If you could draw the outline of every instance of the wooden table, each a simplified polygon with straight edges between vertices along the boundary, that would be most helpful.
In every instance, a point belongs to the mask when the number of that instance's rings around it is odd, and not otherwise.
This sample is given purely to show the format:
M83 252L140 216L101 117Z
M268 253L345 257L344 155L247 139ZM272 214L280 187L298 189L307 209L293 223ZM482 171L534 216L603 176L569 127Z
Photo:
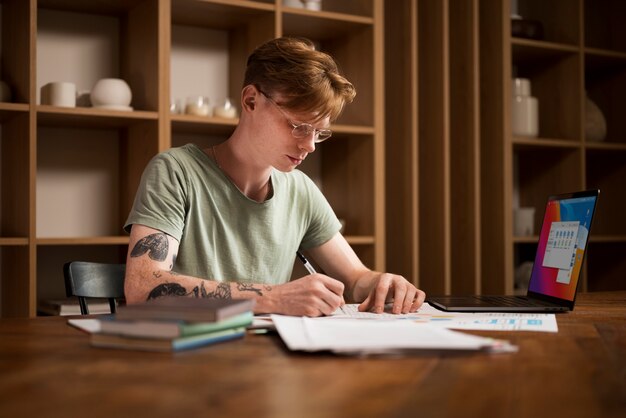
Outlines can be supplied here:
M622 417L626 416L626 292L581 294L574 312L558 315L559 333L511 332L479 332L475 334L503 337L518 345L520 352L513 354L430 354L391 358L359 358L289 352L276 335L247 335L245 339L175 354L148 353L91 348L87 335L67 325L66 318L0 319L0 417L185 417L196 416L227 417L379 417Z

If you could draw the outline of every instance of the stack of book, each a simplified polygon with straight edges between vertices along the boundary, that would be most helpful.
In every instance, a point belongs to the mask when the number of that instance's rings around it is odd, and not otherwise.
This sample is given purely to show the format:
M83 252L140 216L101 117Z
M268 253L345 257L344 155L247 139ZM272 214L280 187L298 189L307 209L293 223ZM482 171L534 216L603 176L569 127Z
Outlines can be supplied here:
M151 351L176 351L194 348L243 337L246 327L252 323L254 301L247 299L232 300L212 299L199 299L183 297L165 297L138 304L128 305L119 308L116 314L99 319L99 331L91 334L91 345L99 347L119 348Z

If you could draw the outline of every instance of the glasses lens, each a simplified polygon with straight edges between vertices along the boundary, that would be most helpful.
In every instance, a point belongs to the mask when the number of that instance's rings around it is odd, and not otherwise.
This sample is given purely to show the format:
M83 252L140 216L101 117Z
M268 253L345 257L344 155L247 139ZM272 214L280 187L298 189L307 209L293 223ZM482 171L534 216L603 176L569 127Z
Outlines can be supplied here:
M313 133L314 129L310 124L302 124L295 126L292 132L293 136L297 138L304 138L309 136Z
M316 141L317 142L321 142L331 137L332 136L332 132L333 131L324 129L325 130L321 130L317 131L318 135Z

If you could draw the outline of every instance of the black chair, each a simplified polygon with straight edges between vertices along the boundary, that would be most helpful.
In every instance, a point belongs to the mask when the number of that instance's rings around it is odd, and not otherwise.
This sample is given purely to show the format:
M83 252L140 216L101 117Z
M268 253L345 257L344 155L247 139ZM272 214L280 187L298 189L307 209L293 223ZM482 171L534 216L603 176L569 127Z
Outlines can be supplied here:
M69 262L64 265L64 273L66 292L68 297L77 296L79 301L80 309L82 315L90 314L86 298L107 298L110 306L111 313L116 313L117 299L124 299L124 286L125 264L109 264L77 261Z

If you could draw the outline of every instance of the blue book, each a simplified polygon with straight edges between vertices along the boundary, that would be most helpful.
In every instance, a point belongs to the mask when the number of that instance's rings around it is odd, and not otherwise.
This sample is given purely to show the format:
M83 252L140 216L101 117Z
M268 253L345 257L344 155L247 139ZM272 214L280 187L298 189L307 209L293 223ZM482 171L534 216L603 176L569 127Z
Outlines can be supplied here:
M198 335L176 338L166 339L129 337L113 334L97 333L91 334L91 345L97 347L127 349L145 351L172 352L186 350L205 346L225 341L241 338L245 335L245 327L237 327Z

